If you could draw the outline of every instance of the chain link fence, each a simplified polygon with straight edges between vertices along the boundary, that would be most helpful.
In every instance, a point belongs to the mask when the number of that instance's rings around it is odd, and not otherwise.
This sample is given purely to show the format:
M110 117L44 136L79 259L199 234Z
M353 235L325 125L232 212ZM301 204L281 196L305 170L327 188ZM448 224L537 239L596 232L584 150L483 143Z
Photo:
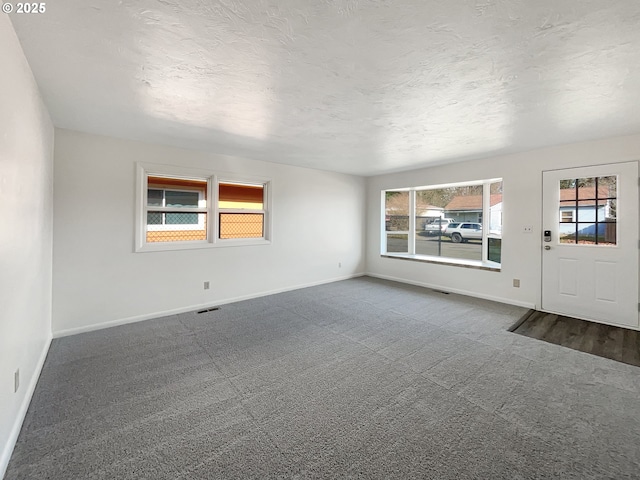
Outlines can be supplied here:
M158 242L200 241L206 239L207 224L206 223L207 217L206 213L164 212L148 212L147 217L147 225L146 242Z
M264 215L253 213L219 213L219 225L220 231L219 238L223 239L240 238L260 238L264 236Z
M152 212L147 213L147 225L146 242L165 242L198 241L207 240L207 213L177 212ZM264 237L264 214L250 213L219 213L219 239L258 238Z

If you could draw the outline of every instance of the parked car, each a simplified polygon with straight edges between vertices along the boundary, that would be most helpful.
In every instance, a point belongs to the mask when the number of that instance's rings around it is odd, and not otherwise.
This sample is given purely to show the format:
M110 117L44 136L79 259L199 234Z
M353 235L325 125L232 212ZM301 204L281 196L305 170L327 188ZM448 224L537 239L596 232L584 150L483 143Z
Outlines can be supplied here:
M457 243L465 242L471 239L482 239L482 224L469 222L461 222L454 225L449 225L443 234L451 238L452 242Z
M453 223L449 223L447 227L443 233L443 235L448 236L447 231L450 231L455 228L461 223L459 222L451 222Z
M427 235L436 235L438 234L442 235L450 224L454 222L454 220L449 218L440 218L436 217L429 220L425 223L424 230Z

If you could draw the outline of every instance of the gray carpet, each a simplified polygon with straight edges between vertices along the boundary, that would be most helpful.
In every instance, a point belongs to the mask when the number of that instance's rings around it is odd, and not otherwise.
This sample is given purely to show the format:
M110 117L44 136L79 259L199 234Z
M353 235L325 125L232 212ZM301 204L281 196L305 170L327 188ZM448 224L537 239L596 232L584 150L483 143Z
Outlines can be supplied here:
M640 369L505 331L524 313L524 309L364 277L223 306L220 310L202 314L190 313L54 340L5 478L9 479L200 479L263 478L604 479L640 478Z

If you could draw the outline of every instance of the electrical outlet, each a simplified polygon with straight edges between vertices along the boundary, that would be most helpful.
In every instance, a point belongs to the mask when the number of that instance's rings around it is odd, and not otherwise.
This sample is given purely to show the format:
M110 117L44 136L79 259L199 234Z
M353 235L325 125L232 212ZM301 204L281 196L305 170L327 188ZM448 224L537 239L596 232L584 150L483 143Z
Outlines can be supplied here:
M518 279L513 279L513 287L519 288L520 286L520 280Z
M523 228L523 233L533 233L533 226L529 225L525 225Z
M209 281L205 281L204 284L204 289L206 290L210 289L210 283Z
M20 383L20 373L19 369L17 369L14 374L14 393L16 393L18 391Z
M341 268L341 262L338 262L338 268Z

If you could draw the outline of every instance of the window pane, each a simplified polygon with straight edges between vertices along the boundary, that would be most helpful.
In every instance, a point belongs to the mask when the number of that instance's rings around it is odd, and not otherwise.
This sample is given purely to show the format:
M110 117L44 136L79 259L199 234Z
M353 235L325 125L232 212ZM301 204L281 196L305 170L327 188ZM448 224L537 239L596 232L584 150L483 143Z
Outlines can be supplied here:
M589 177L591 178L580 178L576 180L577 184L578 196L578 200L595 199L596 197L595 178Z
M252 213L219 213L219 238L223 239L242 238L259 238L264 237L264 215Z
M571 208L563 207L561 204L560 211L560 222L563 223L569 222L573 222L575 221L574 214L574 207L569 207Z
M502 194L503 182L495 182L490 185L490 211L489 232L494 235L499 236L502 232Z
M567 179L565 180L560 180L559 184L560 190L560 199L561 203L565 201L570 201L575 202L576 196L575 179Z
M496 238L488 237L488 260L498 263L501 263L501 244L502 240L500 238Z
M617 198L617 176L609 176L607 177L598 177L598 184L599 186L598 191L598 198Z
M163 190L151 189L147 189L147 206L162 206L163 198Z
M200 198L206 199L207 185L207 181L203 179L188 179L171 177L149 176L148 179L148 189L151 190L162 191L166 190L173 191L181 191L192 194L196 193L200 193ZM174 205L177 206L198 206L197 203L194 205ZM161 204L156 206L162 206Z
M617 224L613 222L599 224L598 243L600 245L616 245L617 241Z
M559 242L564 244L569 243L576 244L576 224L574 223L569 224L569 223L559 224Z
M198 213L165 213L165 224L174 225L198 225Z
M409 192L404 191L398 192L389 191L385 193L385 227L386 231L409 231Z
M597 227L595 223L578 223L578 244L596 244L596 235Z
M264 206L264 185L256 185L229 183L219 183L219 208L246 209L259 210L263 210Z
M578 223L578 243L583 244L614 245L616 244L616 223L601 223L597 224L593 223Z
M386 251L389 253L408 253L408 234L387 234L387 246Z
M598 203L598 220L605 222L616 221L617 215L617 200L600 200Z
M452 258L478 260L482 260L482 233L483 185L468 185L463 186L416 191L416 205L417 215L424 216L428 214L432 216L432 227L426 222L425 231L430 237L421 236L416 230L416 253ZM490 185L491 200L490 204L489 221L499 236L502 228L502 182L497 182ZM443 221L447 222L442 237L437 236L438 226Z
M206 213L165 213L166 224L147 224L146 241L151 243L156 242L198 241L206 240L206 225L207 217ZM159 212L149 212L149 215L163 215ZM186 217L180 218L176 218L177 215ZM189 223L184 223L188 220Z
M163 223L162 220L162 213L160 212L148 212L147 215L147 225L160 225Z
M195 192L178 191L166 190L165 195L166 207L181 207L196 208L198 207L199 193Z
M595 222L596 218L596 210L595 205L579 205L577 211L578 209L577 222Z

